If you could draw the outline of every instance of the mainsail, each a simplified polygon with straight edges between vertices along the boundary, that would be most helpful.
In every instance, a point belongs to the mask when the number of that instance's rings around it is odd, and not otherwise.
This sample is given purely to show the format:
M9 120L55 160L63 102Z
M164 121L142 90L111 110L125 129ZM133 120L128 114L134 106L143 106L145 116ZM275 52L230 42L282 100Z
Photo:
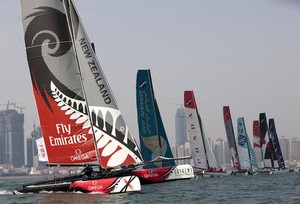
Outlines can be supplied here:
M173 156L167 136L164 127L158 106L154 93L150 70L149 69L145 70L138 70L137 74L136 85L136 94L137 112L139 132L141 148L142 156L146 162L152 161L158 157L162 157L173 158ZM162 161L162 166L175 166L175 160ZM150 163L146 165L145 164L144 168L150 168L159 167L159 163Z
M280 169L284 169L285 168L285 164L281 149L279 142L274 119L269 119L269 123L270 137L273 143L275 151L278 161L278 165Z
M27 56L34 94L38 110L41 126L50 164L67 164L98 163L105 168L127 165L141 162L141 156L116 103L101 67L92 49L91 44L71 0L56 0L46 1L36 0L28 1L22 0L21 7Z
M260 132L263 146L262 144L262 146L264 165L265 168L274 168L274 160L278 160L276 158L275 151L273 145L272 140L270 140L270 132L269 132L267 120L266 115L265 113L260 113L259 116L260 128Z
M262 141L260 133L260 129L259 122L258 120L254 120L253 123L253 146L255 157L257 161L259 168L263 168L263 162L262 145Z
M243 116L237 119L238 133L238 153L240 158L241 168L242 169L253 170L258 169L258 166L255 157L253 149L246 131L246 129Z
M223 111L224 123L227 137L230 153L231 161L232 165L235 169L240 170L240 162L239 162L237 149L236 140L234 135L234 131L232 121L230 110L229 106L223 106Z
M89 131L94 133L101 164L103 168L127 165L141 162L141 156L137 146L126 124L116 103L116 101L111 89L109 86L100 64L97 59L87 35L79 18L73 4L69 4L67 8L71 22L70 25L76 25L71 27L72 31L72 37L74 42L74 46L76 50L77 61L80 68L84 90L89 109L91 118L92 127Z
M184 91L184 104L186 115L187 126L189 135L189 143L190 141L192 155L194 162L195 167L202 169L217 169L218 167L216 159L209 142L208 137L204 133L203 129L203 125L197 108L196 102L193 91Z

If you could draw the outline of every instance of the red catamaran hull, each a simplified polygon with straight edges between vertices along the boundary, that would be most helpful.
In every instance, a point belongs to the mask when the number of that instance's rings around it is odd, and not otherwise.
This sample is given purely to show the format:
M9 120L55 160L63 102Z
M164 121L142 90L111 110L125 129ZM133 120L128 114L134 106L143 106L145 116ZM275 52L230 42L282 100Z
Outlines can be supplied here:
M88 193L99 193L104 194L121 193L137 191L141 191L141 185L138 177L134 176L125 176L123 177L119 177L100 179L96 180L80 181L76 181L70 185L69 190L70 191L78 191Z

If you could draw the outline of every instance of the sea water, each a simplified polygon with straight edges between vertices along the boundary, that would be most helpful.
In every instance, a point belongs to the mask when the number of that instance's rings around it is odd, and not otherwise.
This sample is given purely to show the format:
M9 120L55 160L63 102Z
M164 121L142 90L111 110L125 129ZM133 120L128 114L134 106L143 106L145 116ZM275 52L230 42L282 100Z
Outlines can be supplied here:
M14 177L8 178L4 177L0 177L0 204L23 203L33 204L56 203L60 204L65 203L73 203L71 204L82 203L86 204L93 203L141 203L145 204L152 203L183 203L187 204L192 203L202 203L206 204L217 203L227 204L232 203L255 204L259 203L263 204L276 203L300 203L300 173L294 172L292 173L278 174L268 175L270 174L250 175L237 175L223 177L205 178L200 178L197 180L190 180L172 181L163 183L143 185L140 192L109 195L76 193L53 193L49 192L45 193L33 194L13 195L12 191L22 183L32 182L42 179L37 177Z

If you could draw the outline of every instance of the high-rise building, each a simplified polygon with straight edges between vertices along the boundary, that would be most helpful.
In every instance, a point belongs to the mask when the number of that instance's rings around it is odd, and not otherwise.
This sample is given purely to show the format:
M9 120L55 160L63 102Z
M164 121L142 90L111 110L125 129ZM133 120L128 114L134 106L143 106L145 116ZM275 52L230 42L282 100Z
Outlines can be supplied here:
M176 137L175 146L175 157L181 157L190 156L191 154L190 149L190 145L188 141L187 125L185 115L185 111L183 107L179 107L181 108L178 108L175 117L175 133ZM177 160L176 163L179 164L186 164L190 163L190 162L189 158L188 160Z
M289 139L284 137L285 136L279 136L279 142L281 150L284 160L291 160L290 153L290 141Z
M36 127L34 123L33 127L33 131L31 133L31 138L27 138L27 166L30 167L35 167L44 166L45 164L45 162L42 162L38 161L38 152L36 142L35 140L41 137L42 137L41 130L41 128L40 127Z
M184 108L183 107L179 107L181 108L178 108L175 116L175 126L176 130L175 135L176 133L176 139L175 146L178 146L183 145L187 142L188 138L187 133L187 126L186 121Z
M298 138L294 138L296 137L292 138L291 143L291 158L292 162L294 160L298 161L296 160L300 160L300 140L299 142Z
M17 110L9 108L10 103L8 103L6 110L0 111L0 164L10 165L14 167L20 167L24 165L25 158L24 153L24 115L21 110L21 114Z
M219 138L216 141L215 145L214 146L214 152L218 165L219 166L223 166L223 165L225 162L225 158L224 143L223 139Z
M184 143L186 144L180 145L175 147L175 157L184 157L191 156L190 143L188 142ZM178 160L175 162L179 165L180 164L192 164L192 159L184 159L182 160Z
M229 165L231 165L231 157L229 147L229 145L226 139L224 142L224 164Z

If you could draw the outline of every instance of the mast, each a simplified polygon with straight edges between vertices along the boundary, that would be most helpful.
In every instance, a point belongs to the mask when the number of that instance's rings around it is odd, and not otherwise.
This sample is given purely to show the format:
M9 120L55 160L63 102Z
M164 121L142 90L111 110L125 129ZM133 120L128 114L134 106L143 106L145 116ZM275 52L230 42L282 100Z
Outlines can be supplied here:
M210 166L207 153L206 142L204 138L204 134L202 122L199 114L198 111L197 107L196 106L196 111L200 127L200 130L202 137L203 144L205 155L208 168L209 169L212 167Z
M92 120L91 118L91 114L90 110L89 105L85 91L85 87L84 86L82 77L81 72L81 70L77 54L76 46L74 46L75 44L75 31L72 22L73 22L71 18L72 18L71 12L75 10L75 8L74 7L71 11L70 6L70 5L73 7L71 0L63 0L65 8L67 15L66 15L69 28L71 36L72 44L74 50L76 62L78 69L79 73L78 74L79 76L82 89L82 92L84 96L86 104L87 113L89 120L91 123L91 128L93 139L93 141L95 148L96 155L100 165L99 164L99 169L100 173L102 170L101 163L101 159L98 151L97 150L97 145L95 135L94 125ZM93 44L92 45L93 50L95 53L95 50ZM65 2L68 1L68 4Z
M89 103L88 108L91 128L90 129L90 134L94 133L94 141L96 142L98 154L101 161L100 165L104 168L110 168L127 165L141 163L142 159L138 148L120 111L115 98L100 64L92 47L91 43L78 15L75 7L71 0L67 0L70 4L68 13L70 22L72 25L72 30L73 44L76 49L76 57L77 63L80 68L80 73L81 81L84 87L86 99Z

